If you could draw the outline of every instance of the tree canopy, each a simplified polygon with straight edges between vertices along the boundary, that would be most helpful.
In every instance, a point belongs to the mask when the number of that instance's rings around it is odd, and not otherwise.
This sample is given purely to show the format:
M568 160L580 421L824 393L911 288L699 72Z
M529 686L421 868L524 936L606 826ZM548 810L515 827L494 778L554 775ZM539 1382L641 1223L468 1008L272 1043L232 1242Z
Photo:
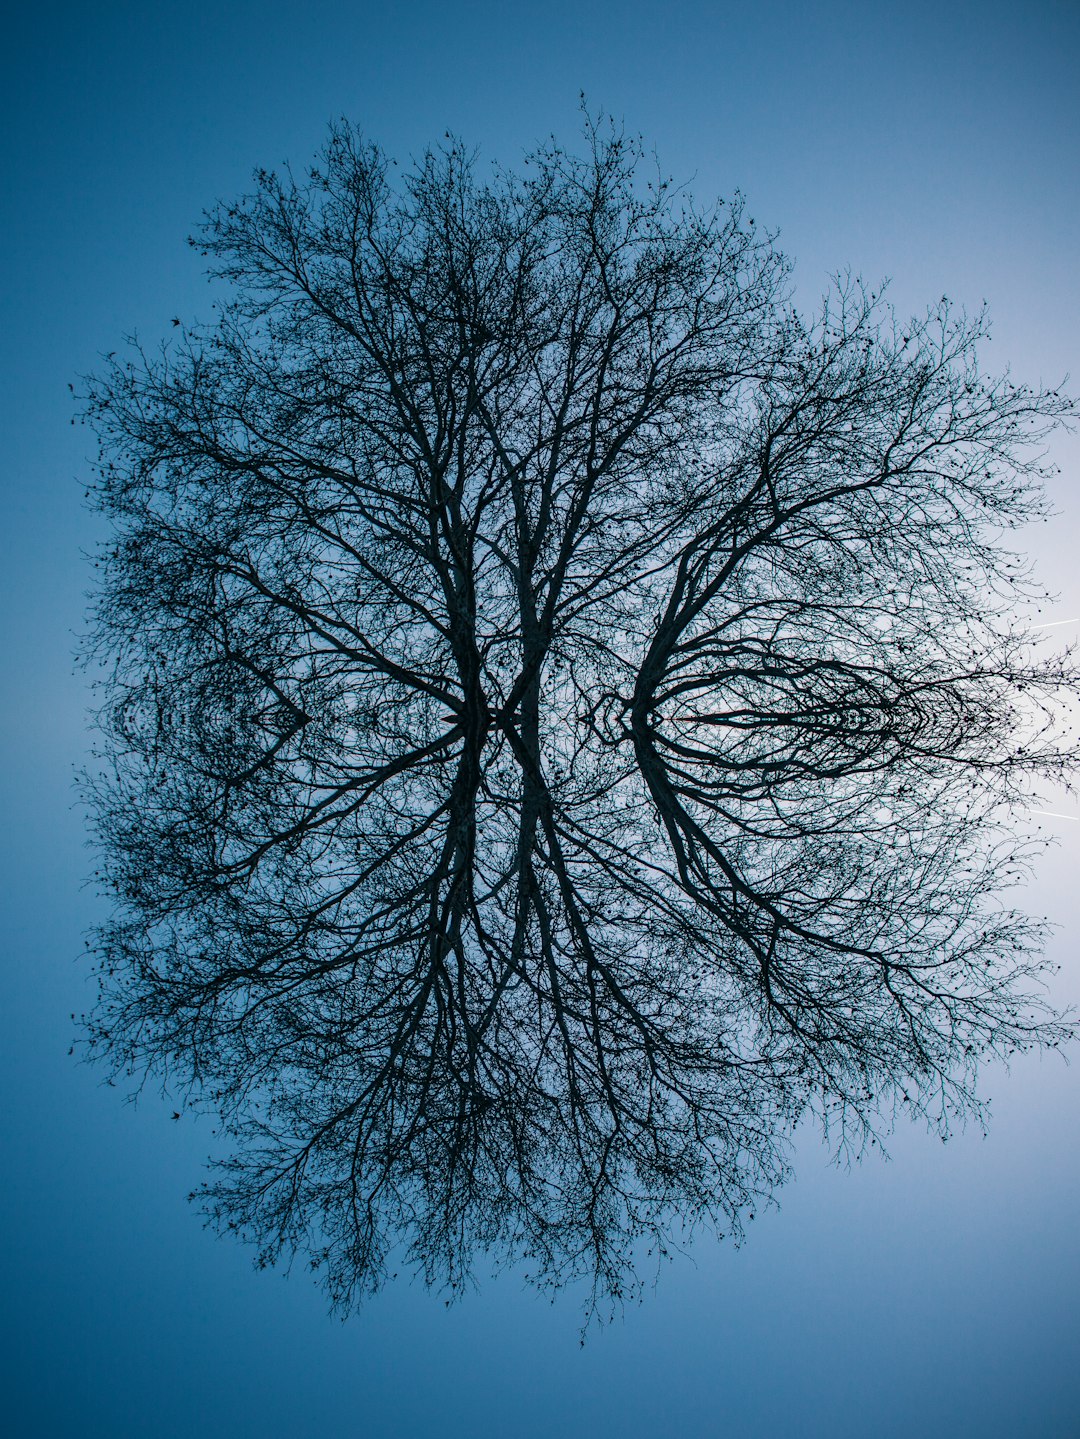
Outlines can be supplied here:
M986 376L977 355L987 324L942 300L905 324L862 282L842 276L811 319L794 307L790 266L736 199L702 210L618 130L589 124L580 154L549 143L515 173L488 171L452 140L400 175L380 150L342 123L308 174L258 172L250 195L212 211L195 242L224 286L214 324L177 328L158 354L132 349L89 383L87 412L103 446L95 497L113 526L93 617L94 653L105 665L101 761L86 780L113 914L93 941L102 984L90 1049L121 1073L163 1076L217 1116L230 1146L200 1197L213 1221L254 1239L263 1258L305 1253L344 1308L380 1286L396 1249L432 1283L465 1284L478 1253L527 1265L538 1284L586 1275L597 1297L627 1294L651 1252L703 1224L732 1234L783 1179L794 1124L815 1115L839 1150L859 1150L906 1110L941 1130L979 1108L974 1081L983 1061L1067 1034L1041 1000L1042 928L1003 897L1031 856L1013 817L1039 779L1069 775L1078 756L1055 716L1078 679L1069 656L1041 657L1023 615L1037 591L1007 534L1042 514L1040 443L1072 407L1065 395Z

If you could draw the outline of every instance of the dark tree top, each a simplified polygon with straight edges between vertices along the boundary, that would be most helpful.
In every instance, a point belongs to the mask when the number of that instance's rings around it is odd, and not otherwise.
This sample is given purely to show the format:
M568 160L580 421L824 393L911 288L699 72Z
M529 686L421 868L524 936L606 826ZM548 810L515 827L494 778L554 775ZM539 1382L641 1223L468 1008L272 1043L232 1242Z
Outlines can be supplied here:
M115 917L96 936L102 984L90 1045L120 1071L166 1075L219 1117L233 1147L201 1197L213 1219L256 1240L264 1257L303 1250L342 1306L379 1287L394 1244L431 1281L464 1284L477 1250L527 1262L540 1283L585 1273L600 1296L625 1294L646 1249L704 1223L731 1231L785 1176L787 1136L809 1111L841 1150L859 1150L904 1108L942 1129L973 1109L979 1062L1066 1034L1038 1000L1041 927L1001 898L1027 862L1012 816L1041 777L1071 773L1077 753L1057 722L1058 697L1077 692L1070 658L1041 659L1019 614L1035 591L1005 534L1042 513L1038 445L1071 402L983 374L976 352L986 326L942 302L905 324L859 282L841 278L812 320L793 309L788 265L735 201L704 212L647 166L636 143L592 125L580 158L553 144L487 181L458 143L428 154L401 180L380 151L343 124L304 180L259 171L251 196L213 211L196 243L227 285L217 324L176 330L156 357L134 350L91 383L87 410L103 444L97 500L114 524L93 621L104 683L102 764L87 782Z

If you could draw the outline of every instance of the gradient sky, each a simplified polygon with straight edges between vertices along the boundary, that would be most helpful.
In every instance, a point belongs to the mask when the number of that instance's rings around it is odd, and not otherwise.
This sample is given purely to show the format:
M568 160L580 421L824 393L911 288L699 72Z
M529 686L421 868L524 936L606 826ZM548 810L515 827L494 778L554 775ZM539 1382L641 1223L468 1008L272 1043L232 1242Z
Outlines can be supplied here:
M81 506L91 437L70 423L69 385L133 330L152 346L176 316L206 317L211 299L197 259L183 242L206 205L244 189L254 166L309 159L333 116L346 115L403 161L449 129L507 163L548 132L575 141L580 91L655 144L664 166L703 198L741 188L758 223L780 230L807 308L837 268L891 280L901 312L948 295L974 308L987 299L996 323L988 359L1030 381L1080 377L1080 6L1061 3L617 3L243 3L40 5L7 20L3 84L3 468L0 478L1 608L8 689L0 782L3 963L0 969L4 1260L3 1420L13 1435L122 1439L340 1434L365 1439L623 1436L861 1436L1066 1436L1080 1433L1080 1068L1035 1059L986 1078L996 1117L989 1138L897 1134L891 1160L838 1171L809 1131L796 1144L796 1177L739 1252L704 1242L662 1275L656 1294L579 1347L580 1293L547 1303L506 1274L454 1306L401 1281L343 1327L304 1274L254 1273L249 1251L206 1234L183 1196L198 1181L210 1134L150 1092L135 1107L67 1056L74 1012L89 1002L79 951L96 909L70 773L85 751L85 693L71 666L97 525ZM1056 919L1060 1001L1078 999L1080 819L1046 820L1062 840L1030 888L1029 906ZM1062 597L1049 619L1080 617L1080 449L1061 439L1057 521L1029 537L1044 576ZM1047 807L1080 814L1060 795Z

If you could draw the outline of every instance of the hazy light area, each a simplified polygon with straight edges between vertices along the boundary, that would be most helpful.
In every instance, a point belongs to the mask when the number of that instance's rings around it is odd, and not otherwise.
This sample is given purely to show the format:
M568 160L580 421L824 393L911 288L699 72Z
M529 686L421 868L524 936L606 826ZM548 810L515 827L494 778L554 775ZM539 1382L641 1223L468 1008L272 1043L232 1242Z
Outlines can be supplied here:
M837 269L883 280L900 315L948 297L972 311L987 301L995 327L983 363L1025 382L1080 385L1080 186L1080 9L1073 3L708 3L381 5L324 0L157 7L118 1L102 6L45 4L8 22L4 70L4 466L0 490L5 667L3 813L2 1106L6 1409L11 1434L99 1439L347 1434L365 1439L716 1436L806 1439L1067 1436L1080 1415L1080 1069L1055 1055L986 1074L992 1129L939 1140L908 1128L849 1172L835 1167L811 1130L797 1135L794 1179L738 1252L705 1236L661 1273L655 1294L578 1347L582 1296L570 1290L550 1305L509 1273L452 1306L403 1278L342 1327L306 1275L253 1271L250 1250L213 1239L187 1201L214 1137L154 1090L133 1105L68 1056L75 1013L91 1000L79 951L99 907L70 780L87 753L85 680L71 670L99 526L82 505L93 438L71 419L70 385L133 332L153 350L177 317L210 319L213 296L186 238L210 203L243 191L255 166L308 163L333 116L346 115L403 162L450 130L508 166L549 132L575 144L580 91L654 144L664 169L703 198L743 191L749 211L795 261L799 301L809 310ZM1080 803L1066 793L1045 792L1032 821L1056 839L1023 902L1055 922L1056 1002L1078 1003ZM1048 646L1071 642L1080 612L1080 445L1064 435L1053 442L1055 518L1019 538L1059 601L1036 618Z

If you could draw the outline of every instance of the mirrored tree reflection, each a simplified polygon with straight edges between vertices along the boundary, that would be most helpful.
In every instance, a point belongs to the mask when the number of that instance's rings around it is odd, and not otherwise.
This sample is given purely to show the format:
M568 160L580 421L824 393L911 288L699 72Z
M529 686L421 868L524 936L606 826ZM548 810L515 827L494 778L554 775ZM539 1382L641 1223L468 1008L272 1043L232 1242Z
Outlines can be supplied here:
M642 1255L701 1225L729 1233L783 1181L793 1125L812 1113L838 1148L858 1151L905 1110L941 1129L975 1111L979 1063L1066 1034L1039 999L1041 928L1001 897L1029 859L1009 817L1040 777L1067 775L1077 756L1054 720L1058 695L1077 686L1071 658L1040 659L1017 608L1036 593L1006 533L1041 514L1039 442L1071 408L1065 396L986 377L976 354L986 326L941 302L906 324L860 282L841 278L811 320L793 309L789 266L736 200L701 211L615 129L588 124L580 155L550 144L514 174L484 171L456 141L426 155L407 176L344 124L305 177L259 172L251 195L211 212L196 242L225 286L216 324L177 330L159 354L131 351L90 384L86 411L103 444L96 499L113 524L92 625L104 664L101 761L87 782L113 915L94 941L102 985L89 1045L118 1072L162 1075L218 1117L232 1147L200 1196L214 1222L252 1238L266 1260L301 1251L343 1308L380 1286L395 1245L429 1282L463 1286L478 1255L527 1265L538 1284L585 1275L600 1300L632 1291Z

